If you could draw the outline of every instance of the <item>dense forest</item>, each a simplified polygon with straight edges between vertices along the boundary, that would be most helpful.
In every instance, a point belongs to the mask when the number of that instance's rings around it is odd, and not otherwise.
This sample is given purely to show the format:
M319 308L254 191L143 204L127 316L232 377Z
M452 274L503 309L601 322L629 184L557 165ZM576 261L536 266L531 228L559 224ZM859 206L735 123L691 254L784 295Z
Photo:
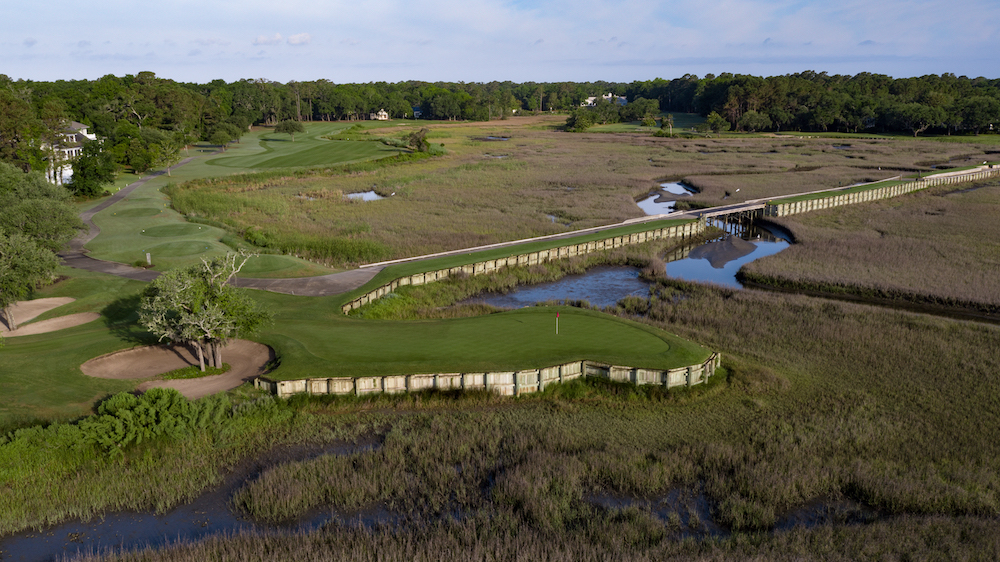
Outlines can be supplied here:
M413 118L416 107L422 119L501 120L518 111L569 111L567 129L582 130L594 122L651 120L660 112L701 113L715 130L784 130L908 132L915 135L924 132L978 134L1000 125L1000 79L958 77L949 74L900 79L866 73L850 76L811 72L769 77L725 74L618 83L601 82L517 83L431 83L412 81L395 83L337 84L327 80L281 83L260 79L247 79L229 83L219 79L206 84L180 83L146 72L120 77L109 75L96 80L42 82L14 80L0 74L0 159L26 170L43 169L49 156L44 148L57 145L66 121L79 121L104 140L102 155L85 150L84 159L110 158L118 166L142 172L177 161L183 147L201 140L221 145L237 139L252 125L275 125L283 121L358 120L384 108L392 118ZM579 107L586 98L607 93L627 97L626 107L600 100L594 108Z

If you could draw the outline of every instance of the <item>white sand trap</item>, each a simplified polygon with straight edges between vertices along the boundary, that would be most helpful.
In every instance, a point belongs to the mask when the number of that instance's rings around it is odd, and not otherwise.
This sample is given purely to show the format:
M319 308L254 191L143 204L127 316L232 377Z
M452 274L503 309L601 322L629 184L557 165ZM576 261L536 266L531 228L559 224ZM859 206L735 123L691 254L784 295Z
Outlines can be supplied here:
M224 374L200 378L144 382L137 389L143 391L156 387L175 388L189 400L235 388L244 382L265 373L267 364L275 358L273 350L265 345L244 340L231 340L223 349L223 361L231 365L231 370ZM113 353L93 359L80 366L85 375L100 378L131 380L149 378L178 369L197 364L197 358L187 346L175 346L164 345L142 347Z
M10 308L16 322L20 325L30 321L40 315L51 310L75 301L75 298L65 297L55 297L51 298L45 298L27 301L18 301ZM9 332L10 328L5 315L0 312L0 332Z
M13 331L3 332L3 336L8 338L13 337L47 333L81 325L100 318L99 313L85 312L35 322L19 328Z

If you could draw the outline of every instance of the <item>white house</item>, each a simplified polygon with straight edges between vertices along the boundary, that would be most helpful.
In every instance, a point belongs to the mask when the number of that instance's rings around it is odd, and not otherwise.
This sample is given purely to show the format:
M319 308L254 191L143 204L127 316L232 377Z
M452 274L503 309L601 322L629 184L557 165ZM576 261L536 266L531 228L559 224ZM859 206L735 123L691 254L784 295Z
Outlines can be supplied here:
M612 103L615 103L622 106L627 105L627 98L623 96L617 96L611 93L606 94L600 97ZM594 107L596 104L597 97L588 97L585 101L581 103L581 107Z
M383 109L381 109L377 112L370 113L370 120L374 120L385 121L389 120L389 114Z
M59 139L53 148L46 174L47 179L52 183L59 185L69 182L72 176L72 161L82 153L82 147L85 142L97 140L97 135L88 132L88 126L74 121L67 125L59 135Z

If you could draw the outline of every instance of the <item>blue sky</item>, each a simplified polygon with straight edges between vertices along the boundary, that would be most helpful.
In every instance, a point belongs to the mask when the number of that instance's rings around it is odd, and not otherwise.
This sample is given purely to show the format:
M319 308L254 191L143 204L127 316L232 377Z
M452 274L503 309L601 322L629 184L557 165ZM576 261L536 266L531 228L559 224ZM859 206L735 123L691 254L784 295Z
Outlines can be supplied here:
M651 1L565 0L376 0L367 2L339 0L46 0L5 0L0 8L0 72L10 77L36 80L85 79L152 71L161 77L190 82L260 78L278 81L327 79L336 83L409 80L477 82L499 80L551 82L603 80L621 82L726 72L767 76L813 70L837 74L876 73L899 77L947 73L1000 78L1000 0L701 0Z

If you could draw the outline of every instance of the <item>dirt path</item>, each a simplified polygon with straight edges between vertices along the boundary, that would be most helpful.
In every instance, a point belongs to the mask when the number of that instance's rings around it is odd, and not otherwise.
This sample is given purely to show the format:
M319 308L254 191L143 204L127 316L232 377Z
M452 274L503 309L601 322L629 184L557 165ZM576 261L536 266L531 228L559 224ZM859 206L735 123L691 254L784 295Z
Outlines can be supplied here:
M190 400L236 388L244 382L264 373L268 364L276 358L274 352L269 346L245 340L232 340L223 349L223 360L231 365L231 370L224 374L193 379L164 380L143 382L136 389L142 391L158 387L174 388ZM80 367L84 374L92 377L122 380L135 380L149 378L174 370L197 364L197 359L188 347L164 345L141 347L109 354L88 361Z

